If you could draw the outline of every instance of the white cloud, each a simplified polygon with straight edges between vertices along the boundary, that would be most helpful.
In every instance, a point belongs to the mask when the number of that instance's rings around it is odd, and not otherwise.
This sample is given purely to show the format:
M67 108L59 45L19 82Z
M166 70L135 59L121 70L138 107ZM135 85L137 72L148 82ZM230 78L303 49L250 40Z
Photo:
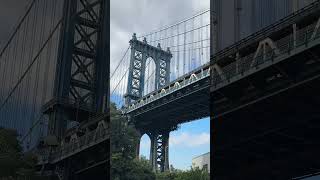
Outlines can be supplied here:
M137 33L137 37L146 33L151 32L161 27L176 23L197 13L208 9L210 1L208 0L161 0L163 1L155 0L142 0L138 1L126 0L111 0L110 25L110 34L111 44L110 60L111 72L113 72L129 46L129 41L131 38L133 33ZM127 78L126 78L118 85L124 71L126 67L122 67L119 71L111 80L111 90L115 90L114 95L123 95L126 91ZM116 89L115 88L118 84Z
M206 0L193 0L192 3L194 9L207 10L210 6L210 1Z
M172 146L189 147L195 147L208 144L210 143L210 135L209 133L191 134L193 133L183 132L181 134L175 135L170 136L169 141L169 145Z

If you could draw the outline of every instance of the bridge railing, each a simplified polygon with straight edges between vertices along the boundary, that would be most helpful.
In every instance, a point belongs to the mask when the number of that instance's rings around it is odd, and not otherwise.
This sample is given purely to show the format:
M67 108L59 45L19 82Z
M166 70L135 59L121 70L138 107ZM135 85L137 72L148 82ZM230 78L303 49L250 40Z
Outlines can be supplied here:
M82 136L78 137L78 141L72 141L70 142L51 149L51 151L48 147L40 152L39 151L38 164L42 164L50 162L55 162L63 159L81 151L87 148L106 140L110 135L110 131L109 133L108 128L101 128L94 131L92 131Z
M275 23L268 26L250 35L231 45L216 53L216 56L223 57L227 56L233 53L238 49L240 49L247 46L258 39L260 39L266 37L270 35L274 32L282 29L294 23L294 21L302 17L311 13L313 13L319 9L320 5L320 1L318 0L310 4L281 19Z
M259 69L259 66L262 66L267 63L277 61L277 58L292 53L294 49L297 49L301 47L306 46L310 43L319 39L320 35L317 31L316 26L316 22L301 29L296 32L296 38L293 37L293 34L290 34L274 42L276 48L267 50L266 52L258 55L255 54L256 52L250 54L244 57L242 57L232 63L228 64L228 65L221 68L220 73L212 69L212 73L211 84L214 88L218 88L224 83L229 82L235 77L239 75L245 75L243 74L248 73L253 69ZM315 33L314 37L311 36Z
M169 85L166 86L161 89L152 92L143 97L129 105L127 108L123 109L124 114L125 113L129 113L145 105L155 101L163 97L173 93L192 84L197 82L210 76L210 70L209 63L207 63L202 66L196 69L190 73L179 78L174 81L170 82Z

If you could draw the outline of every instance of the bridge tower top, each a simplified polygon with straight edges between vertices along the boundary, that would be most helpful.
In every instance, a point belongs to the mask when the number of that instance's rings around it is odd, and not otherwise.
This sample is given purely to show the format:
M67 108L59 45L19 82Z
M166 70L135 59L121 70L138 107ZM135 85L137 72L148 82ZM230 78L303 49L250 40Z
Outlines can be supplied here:
M135 32L129 42L131 47L131 52L129 74L127 90L127 94L125 96L125 105L127 106L133 101L138 99L142 96L144 89L144 81L145 77L146 61L149 58L153 58L155 65L155 89L158 89L166 85L170 80L170 61L172 57L171 51L168 47L166 51L162 49L160 43L155 47L149 44L145 38L141 41L137 39Z

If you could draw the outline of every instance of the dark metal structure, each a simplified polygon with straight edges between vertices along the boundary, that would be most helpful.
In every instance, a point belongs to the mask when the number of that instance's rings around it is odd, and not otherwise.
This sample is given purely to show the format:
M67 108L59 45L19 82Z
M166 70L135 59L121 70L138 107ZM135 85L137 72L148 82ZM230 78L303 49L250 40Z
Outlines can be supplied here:
M44 113L50 115L49 126L49 133L58 137L62 137L65 132L67 122L72 121L83 122L91 116L97 113L106 113L107 83L106 78L108 75L107 65L108 57L107 49L108 49L107 39L108 33L108 20L107 2L96 0L87 1L77 0L66 0L64 6L63 27L61 33L58 60L56 71L54 98L47 103L43 108Z
M212 0L211 3L212 6L211 9L216 12L217 18L219 22L217 29L217 49L220 50L256 32L269 25L270 25L283 18L313 2L315 0L271 0L267 1L263 0Z
M169 82L170 74L170 60L172 56L168 47L167 51L162 50L160 44L156 47L154 47L148 44L145 38L142 42L138 40L135 33L130 41L131 51L131 58L130 63L128 85L127 90L127 94L125 95L126 101L126 105L128 105L132 102L142 97L144 89L144 82L146 65L146 61L150 56L155 62L156 66L155 81L156 81L155 85L155 89L159 89L165 85Z
M54 90L54 98L52 99L43 106L43 113L49 116L49 135L45 141L45 145L50 146L44 148L40 157L39 170L42 174L56 175L61 179L107 179L109 176L109 151L110 144L108 131L109 117L109 34L109 1L103 0L65 0L64 5L64 11L61 32ZM67 125L71 122L77 122L79 125L67 131ZM56 140L60 143L51 145L51 142Z
M110 151L109 128L106 123L110 117L106 114L91 120L91 122L70 130L65 134L64 139L58 147L48 147L40 148L38 160L38 171L41 176L48 176L55 179L57 178L62 179L87 179L91 178L98 179L107 179L110 175L109 167L110 161L109 162ZM97 122L99 122L97 126Z
M128 106L135 101L142 97L144 89L144 83L146 64L146 60L150 57L153 59L156 65L155 76L155 89L161 88L169 82L170 72L170 60L172 56L168 47L167 51L162 50L160 44L156 47L150 46L144 38L143 42L136 39L136 34L132 34L134 35L130 41L131 49L131 57L130 64L128 85L127 94L125 95L126 101L126 106ZM161 129L152 129L146 128L142 129L138 126L135 126L141 131L142 131L150 136L151 142L150 158L153 169L156 170L160 168L160 171L168 170L169 168L168 148L170 127L165 127ZM135 117L130 116L130 121L135 121Z
M218 180L229 179L288 179L318 172L320 167L319 160L319 112L318 108L320 101L318 92L320 87L319 83L320 71L319 50L320 36L319 32L320 20L320 3L317 1L269 26L231 46L217 53L211 61L211 83L210 87L211 101L211 112L213 135L213 177Z

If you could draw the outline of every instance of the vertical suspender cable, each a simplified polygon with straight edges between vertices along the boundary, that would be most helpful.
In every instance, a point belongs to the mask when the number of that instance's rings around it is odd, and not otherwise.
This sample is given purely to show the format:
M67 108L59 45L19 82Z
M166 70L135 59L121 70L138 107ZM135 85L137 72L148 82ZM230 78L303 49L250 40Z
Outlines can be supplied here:
M179 71L179 65L180 61L179 56L180 52L179 51L179 41L180 43L179 34L179 23L177 26L177 45L176 43L177 47L177 57L176 61L177 65L176 63L177 68L176 66L177 70L177 71L176 74L177 72L177 77L179 77L180 76Z
M184 33L183 37L184 35L183 50L183 74L187 73L186 72L185 70L186 62L185 64L186 58L186 22L184 22L184 31L183 35Z
M198 29L198 44L200 45L197 46L198 52L198 57L199 55L198 59L198 63L201 64L201 46L200 48L201 42L201 31L202 29L201 24ZM196 62L196 67L199 66ZM202 15L198 17L200 18L201 19ZM199 21L201 22L201 20Z
M192 44L191 51L191 63L190 61L191 66L190 70L192 70L194 67L193 68L194 64L194 36L195 22L195 18L192 18L192 28L191 32L192 30L191 34L192 38L191 39Z
M201 27L200 36L201 50L200 48L201 54L201 58L200 63L201 61L200 65L201 65L204 63L202 62L203 60L202 56L203 58L203 50L204 52L203 47L203 16L205 15L201 15L200 24Z

